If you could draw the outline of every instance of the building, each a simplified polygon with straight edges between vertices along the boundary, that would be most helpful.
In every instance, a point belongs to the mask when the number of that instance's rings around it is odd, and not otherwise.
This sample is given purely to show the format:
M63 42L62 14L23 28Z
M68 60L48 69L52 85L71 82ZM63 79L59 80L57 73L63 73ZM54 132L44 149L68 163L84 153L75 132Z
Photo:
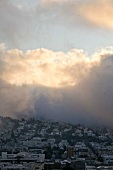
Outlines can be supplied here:
M81 161L75 161L74 166L73 166L75 170L85 170L85 163Z
M69 158L73 157L74 153L74 147L72 146L67 146L67 158Z

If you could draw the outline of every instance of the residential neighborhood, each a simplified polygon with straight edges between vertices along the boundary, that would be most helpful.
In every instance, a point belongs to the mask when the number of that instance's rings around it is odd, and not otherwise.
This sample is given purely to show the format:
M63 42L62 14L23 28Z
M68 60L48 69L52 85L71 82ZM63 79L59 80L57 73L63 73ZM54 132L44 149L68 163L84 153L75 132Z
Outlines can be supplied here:
M40 120L32 118L27 119L21 118L23 119L13 119L9 117L0 117L0 169L3 170L15 169L22 170L20 169L33 170L39 169L42 170L63 170L67 169L78 170L109 169L113 169L113 129L109 128L91 127L86 127L88 126L78 124L78 125L68 123L60 122L54 122L47 120Z

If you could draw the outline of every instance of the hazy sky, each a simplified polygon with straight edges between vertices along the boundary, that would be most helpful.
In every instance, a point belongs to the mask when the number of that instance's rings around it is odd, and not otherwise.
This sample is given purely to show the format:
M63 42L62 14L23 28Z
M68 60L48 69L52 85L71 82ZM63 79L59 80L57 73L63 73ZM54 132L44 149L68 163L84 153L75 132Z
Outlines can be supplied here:
M98 124L113 125L113 0L31 0L0 0L0 114L5 116L20 117L26 117L30 116L43 117L50 119L68 121L79 123Z
M113 43L113 25L112 16L113 18L112 5L113 5L111 0L99 0L101 1L94 0L90 1L90 0L40 0L0 0L0 8L1 13L0 18L1 22L0 27L0 39L1 43L5 43L8 48L18 48L22 50L34 49L39 48L45 48L56 51L68 51L73 48L83 49L85 52L92 53L97 49L101 47L111 46Z

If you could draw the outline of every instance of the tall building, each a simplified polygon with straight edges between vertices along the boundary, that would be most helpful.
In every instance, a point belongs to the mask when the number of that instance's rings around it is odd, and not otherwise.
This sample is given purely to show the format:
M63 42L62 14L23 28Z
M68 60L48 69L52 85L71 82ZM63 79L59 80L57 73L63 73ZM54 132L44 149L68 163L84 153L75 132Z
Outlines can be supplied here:
M67 158L71 158L74 154L74 147L72 146L67 146Z

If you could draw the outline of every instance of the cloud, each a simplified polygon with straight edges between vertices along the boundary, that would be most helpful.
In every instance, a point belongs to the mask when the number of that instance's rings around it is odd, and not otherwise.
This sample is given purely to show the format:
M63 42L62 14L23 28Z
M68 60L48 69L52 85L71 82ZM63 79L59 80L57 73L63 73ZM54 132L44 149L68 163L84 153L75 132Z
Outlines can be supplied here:
M10 0L5 1L1 0L0 3L0 22L1 20L0 29L0 42L3 42L7 44L9 49L14 48L22 49L24 50L29 49L33 49L38 46L39 47L44 47L52 49L59 49L63 48L69 44L69 41L74 43L74 39L70 40L70 36L72 36L72 31L76 35L75 28L81 28L85 27L93 29L92 25L93 26L112 29L113 28L112 19L113 15L112 8L113 4L111 0L99 0L101 1L94 0L93 2L88 0L85 1L81 0L43 0L38 1L37 4L31 5L27 5L22 6L21 3L19 5ZM62 35L62 39L59 44L58 40ZM51 44L47 42L51 40ZM66 34L68 30L69 34ZM57 42L57 47L55 46ZM58 35L56 38L56 34ZM65 44L64 46L61 44ZM27 4L29 3L26 1Z
M88 3L81 5L81 8L79 9L80 13L84 19L85 19L92 24L99 27L104 28L113 29L113 20L112 22L113 14L113 9L112 11L113 5L113 1L111 0L95 0L93 1L89 1Z
M40 5L34 7L34 6L21 5L21 1L20 4L16 3L11 0L3 1L5 0L0 0L0 22L1 20L0 29L0 42L4 42L9 45L7 46L10 48L20 48L24 49L28 48L30 42L30 45L34 44L37 39L39 40L42 33L41 28L40 16L43 11L43 9L41 13L40 6ZM36 9L37 8L38 13L37 15ZM25 47L25 42L27 42L26 46Z
M45 4L45 6L52 8L56 8L56 6L60 8L61 9L60 14L62 15L61 18L64 17L62 18L68 21L68 22L70 21L75 24L76 23L81 24L85 26L85 25L89 27L91 25L97 27L109 29L113 29L113 24L112 20L113 16L113 9L112 11L113 5L113 1L111 0L96 0L92 1L88 0L85 1L81 0L80 1L76 0L42 0L43 4Z
M59 3L70 2L67 0L42 0L42 3L45 3L47 5L48 4Z
M0 56L0 111L1 115L5 115L14 117L27 116L31 116L42 117L55 120L60 120L73 122L80 123L85 123L92 124L94 123L108 125L112 125L113 121L113 105L112 107L113 95L112 91L113 83L113 47L106 48L96 52L91 56L89 56L81 50L74 49L66 53L62 52L56 52L45 49L41 49L31 50L24 52L17 49L13 49L9 50L5 49L3 45L1 45Z
M26 84L31 85L42 85L44 86L58 88L66 86L72 86L77 84L82 79L83 79L90 73L91 69L98 65L100 61L101 60L97 58L93 58L89 59L86 54L84 54L82 50L73 49L72 51L66 53L62 52L55 52L45 49L39 49L28 51L24 53L24 52L17 49L13 49L15 50L10 50L6 51L3 53L3 57L1 57L1 62L3 62L4 68L1 73L0 78L9 83L12 84L19 86Z
M94 0L93 2L88 0L85 1L81 0L44 0L37 4L37 6L28 7L24 6L20 6L13 4L11 0L6 1L2 0L0 2L0 22L1 20L0 29L0 37L2 42L6 42L10 48L8 51L4 44L0 44L0 114L14 117L27 116L45 117L49 119L76 122L105 124L112 125L113 121L113 108L112 104L113 98L113 47L106 49L102 49L90 56L82 50L74 49L68 52L57 52L43 48L39 48L35 50L21 51L18 48L26 48L29 43L34 47L34 43L45 41L50 42L50 36L51 29L54 25L63 24L63 25L72 23L71 26L80 24L85 25L89 24L97 27L104 28L113 29L112 19L113 15L112 8L113 4L111 0ZM12 47L16 47L17 49L12 49Z

